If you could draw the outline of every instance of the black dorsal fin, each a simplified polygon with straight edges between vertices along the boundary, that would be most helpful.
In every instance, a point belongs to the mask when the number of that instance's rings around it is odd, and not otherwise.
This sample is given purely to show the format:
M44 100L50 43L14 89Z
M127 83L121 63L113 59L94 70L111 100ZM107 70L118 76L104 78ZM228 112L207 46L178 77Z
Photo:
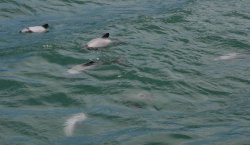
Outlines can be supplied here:
M46 29L50 26L48 24L45 24L41 26L44 27Z
M105 33L102 37L103 38L109 38L109 33Z
M83 64L83 66L90 66L94 64L95 62L94 61L90 61L90 62Z

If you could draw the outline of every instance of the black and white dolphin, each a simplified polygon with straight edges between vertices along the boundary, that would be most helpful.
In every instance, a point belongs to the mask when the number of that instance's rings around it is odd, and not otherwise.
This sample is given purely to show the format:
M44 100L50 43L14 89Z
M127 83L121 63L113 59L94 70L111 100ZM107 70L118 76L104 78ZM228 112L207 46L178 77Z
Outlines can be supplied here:
M109 64L114 63L125 66L130 66L126 64L125 63L124 59L123 57L119 57L114 60L110 61L108 61L104 62L99 60L99 58L95 59L97 60L92 60L86 63L76 65L67 70L67 73L72 74L79 74L84 71L86 71L90 69L92 69L99 65L104 64Z
M82 64L76 65L71 68L68 70L66 71L70 74L78 74L85 70L91 69L92 68L96 66L97 64L97 62L95 61L89 61L89 62Z
M106 47L107 46L112 42L109 38L109 33L104 34L101 38L97 38L93 39L87 43L86 47L88 48L86 49L94 49L102 47Z
M33 26L25 28L21 30L20 29L20 33L41 33L49 31L48 30L49 25L47 24L45 24L41 26Z

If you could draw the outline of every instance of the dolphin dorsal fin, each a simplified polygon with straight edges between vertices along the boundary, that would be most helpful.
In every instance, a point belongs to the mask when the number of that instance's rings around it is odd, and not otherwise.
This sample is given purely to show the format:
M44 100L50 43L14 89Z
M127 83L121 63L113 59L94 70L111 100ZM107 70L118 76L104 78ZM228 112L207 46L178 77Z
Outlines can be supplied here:
M95 62L96 61L91 61L82 65L85 66L90 66L94 64Z
M46 29L50 26L48 24L45 24L41 26L44 27Z
M102 37L103 38L109 38L109 33L105 33Z

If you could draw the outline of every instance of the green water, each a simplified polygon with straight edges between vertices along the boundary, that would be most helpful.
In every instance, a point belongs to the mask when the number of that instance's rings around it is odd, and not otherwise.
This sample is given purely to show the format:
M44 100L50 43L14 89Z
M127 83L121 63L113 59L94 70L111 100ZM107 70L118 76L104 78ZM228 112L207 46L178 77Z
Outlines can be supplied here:
M0 0L0 145L7 145L93 145L191 145L245 145L250 144L250 47L250 0L139 0L96 0L92 1L84 0ZM88 41L96 37L100 37L106 32L110 32L110 38L114 43L107 47L97 51L81 50ZM72 136L66 136L64 131L65 123L68 119L78 113L84 113L88 117L85 121L76 124ZM74 66L98 58L100 63L95 67L76 75L68 74L67 70ZM48 33L34 34L18 34L19 30L28 26L42 25L47 22L50 26ZM115 63L118 58L122 63Z

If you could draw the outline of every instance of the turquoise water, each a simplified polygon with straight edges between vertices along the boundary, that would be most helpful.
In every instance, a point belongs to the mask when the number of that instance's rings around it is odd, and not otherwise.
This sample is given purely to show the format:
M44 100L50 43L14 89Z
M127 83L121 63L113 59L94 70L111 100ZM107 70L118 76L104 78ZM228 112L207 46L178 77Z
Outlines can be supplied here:
M244 0L133 0L97 0L93 1L81 0L0 0L0 136L0 145L15 145L27 144L46 145L83 145L87 144L100 145L170 145L174 144L193 145L243 145L250 144L250 62L250 0ZM114 43L107 47L97 51L81 50L88 41L96 37L101 37L105 32L110 32L110 37ZM65 122L77 113L86 113L87 119L76 124L72 136L67 136L64 131ZM41 25L47 22L50 26L48 33L34 34L18 34L19 30L28 26ZM68 74L67 70L76 65L99 59L99 64L92 68L75 75ZM117 58L120 63L116 63Z

